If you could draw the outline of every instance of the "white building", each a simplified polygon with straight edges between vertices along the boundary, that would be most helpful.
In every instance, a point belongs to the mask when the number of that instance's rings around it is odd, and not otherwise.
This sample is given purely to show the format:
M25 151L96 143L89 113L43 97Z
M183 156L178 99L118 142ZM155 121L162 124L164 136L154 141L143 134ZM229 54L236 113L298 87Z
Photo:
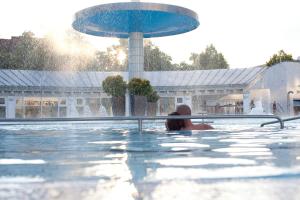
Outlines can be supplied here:
M261 102L263 113L270 113L275 112L280 115L293 114L297 114L300 110L300 62L285 62L273 66L269 68L265 67L258 67L234 69L205 70L193 71L172 71L144 72L144 78L149 80L158 92L161 98L158 103L157 115L165 115L175 110L175 107L180 104L186 104L190 105L194 114L201 113L213 113L226 114L243 113L248 114L252 105ZM58 117L97 116L111 115L111 99L103 91L101 87L103 80L108 76L120 74L127 80L128 76L127 72L58 72L23 70L0 70L0 118ZM276 105L276 112L273 108L274 101Z
M273 105L276 104L277 113L286 115L290 115L299 114L300 110L300 62L283 62L269 68L262 74L247 88L252 99L258 99L262 98L264 105L265 110L272 112L273 110Z

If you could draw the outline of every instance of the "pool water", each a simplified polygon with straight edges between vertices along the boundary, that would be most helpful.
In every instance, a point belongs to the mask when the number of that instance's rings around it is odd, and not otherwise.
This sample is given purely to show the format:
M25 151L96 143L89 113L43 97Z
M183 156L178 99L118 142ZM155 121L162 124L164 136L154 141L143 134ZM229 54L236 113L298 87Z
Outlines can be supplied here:
M286 123L286 129L280 130L277 125L261 128L256 124L250 123L243 124L239 122L232 124L222 121L214 123L215 130L206 131L166 132L162 124L147 123L145 131L141 134L137 132L136 126L132 124L112 123L78 123L58 124L4 125L0 126L0 199L148 199L271 199L300 199L300 126L298 122Z

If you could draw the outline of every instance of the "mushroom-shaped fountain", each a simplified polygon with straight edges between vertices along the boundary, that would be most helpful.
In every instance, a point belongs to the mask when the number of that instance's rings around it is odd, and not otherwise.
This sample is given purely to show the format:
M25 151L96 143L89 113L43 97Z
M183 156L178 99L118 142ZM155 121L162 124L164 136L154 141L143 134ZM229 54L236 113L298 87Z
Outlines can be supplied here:
M169 36L184 33L196 29L199 25L198 17L196 13L189 9L177 6L157 3L147 3L136 1L130 2L104 4L91 7L79 11L75 14L75 18L72 25L74 29L80 32L96 36L108 37L129 38L129 42L128 75L129 80L134 77L141 78L143 77L144 67L144 57L143 38Z

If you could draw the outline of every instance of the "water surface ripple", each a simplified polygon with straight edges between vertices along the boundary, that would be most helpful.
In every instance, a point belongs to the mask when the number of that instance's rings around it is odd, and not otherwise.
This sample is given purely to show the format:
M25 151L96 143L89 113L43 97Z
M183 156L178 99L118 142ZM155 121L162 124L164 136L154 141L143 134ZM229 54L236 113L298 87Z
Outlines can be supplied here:
M209 131L166 132L163 126L148 127L144 133L139 134L134 126L118 124L113 127L100 124L75 124L57 125L56 124L0 126L0 199L187 199L300 199L300 126L295 123L282 130L275 127L267 128L246 127L242 126L229 129L228 125L216 124L217 129Z

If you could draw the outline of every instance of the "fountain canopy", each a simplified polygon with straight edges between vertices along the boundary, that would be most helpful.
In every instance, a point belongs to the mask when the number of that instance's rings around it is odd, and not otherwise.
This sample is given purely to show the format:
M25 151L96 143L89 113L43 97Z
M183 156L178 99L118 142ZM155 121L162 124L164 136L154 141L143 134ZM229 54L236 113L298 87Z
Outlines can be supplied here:
M73 28L81 32L92 35L97 36L109 37L128 38L131 32L137 32L143 33L143 37L146 38L166 36L174 35L184 33L196 29L199 25L198 17L196 13L191 10L181 7L172 5L153 3L131 2L127 2L125 3L115 3L99 5L87 8L77 12L73 24Z

